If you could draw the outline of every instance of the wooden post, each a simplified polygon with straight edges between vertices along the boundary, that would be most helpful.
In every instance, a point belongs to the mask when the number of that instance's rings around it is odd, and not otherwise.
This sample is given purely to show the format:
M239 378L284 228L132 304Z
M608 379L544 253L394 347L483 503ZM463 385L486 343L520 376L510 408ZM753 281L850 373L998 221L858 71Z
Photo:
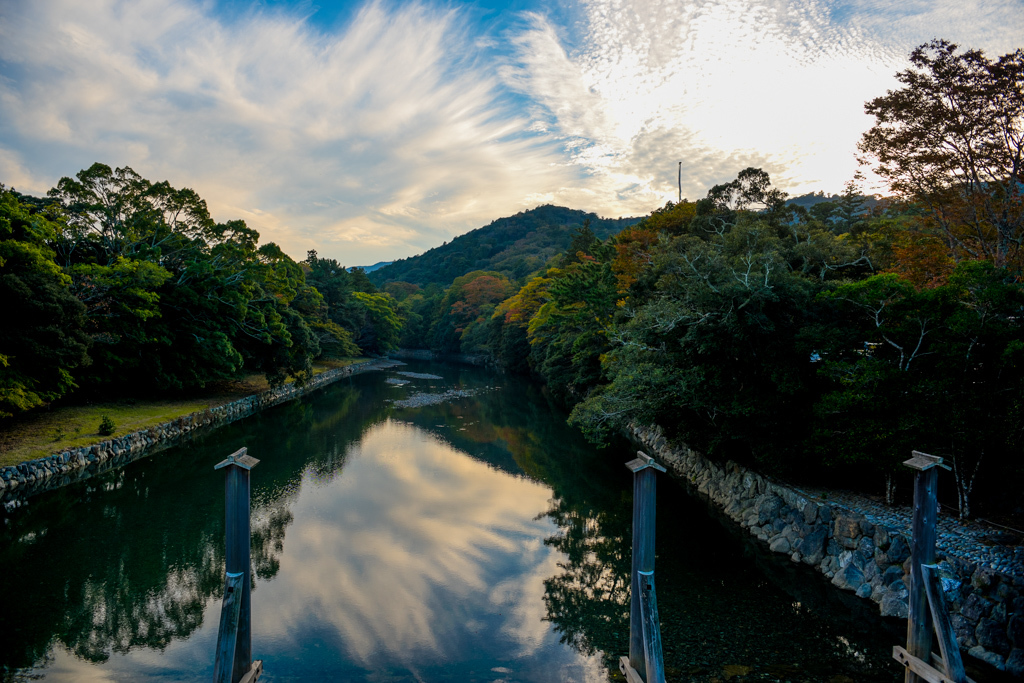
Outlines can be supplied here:
M642 571L638 573L640 585L639 601L641 606L646 675L646 683L665 683L665 677L662 644L660 634L660 623L658 615L654 578L654 572Z
M936 527L937 519L937 466L942 464L942 458L913 451L913 457L903 463L916 471L914 489L914 506L912 528L911 561L908 620L907 653L924 662L930 662L933 626L928 603L925 577L921 565L933 565L935 560ZM925 679L908 667L905 676L905 683L922 683Z
M247 454L247 448L242 448L214 467L216 471L225 467L226 540L226 569L227 575L225 605L232 575L240 575L236 637L233 647L218 648L215 672L225 669L231 672L230 683L239 683L250 670L252 663L251 632L250 487L250 471L260 461ZM220 660L233 650L232 662ZM229 635L222 632L218 638L225 638ZM222 613L222 627L226 621Z
M241 679L240 683L256 683L261 675L263 669L262 660L255 660L252 664L252 666L248 673Z
M244 573L229 573L226 575L225 590L222 606L213 679L214 683L232 683L233 664L234 663L241 603L241 589Z
M665 469L644 453L638 451L636 459L625 464L634 474L631 588L629 664L647 683L653 683L646 674L642 608L640 599L641 589L639 572L654 572L655 558L656 473Z
M949 679L955 683L966 683L967 679L956 638L952 626L948 610L935 565L922 565L922 571L926 591L927 599L935 628L935 633L938 638L944 672Z
M893 657L904 666L906 683L974 683L965 673L934 560L938 509L937 496L937 467L948 469L940 457L913 451L913 457L903 464L917 471L915 478L914 511L911 546L911 579L909 601L907 648L897 646L893 648ZM941 656L937 656L931 651L933 627L938 637Z

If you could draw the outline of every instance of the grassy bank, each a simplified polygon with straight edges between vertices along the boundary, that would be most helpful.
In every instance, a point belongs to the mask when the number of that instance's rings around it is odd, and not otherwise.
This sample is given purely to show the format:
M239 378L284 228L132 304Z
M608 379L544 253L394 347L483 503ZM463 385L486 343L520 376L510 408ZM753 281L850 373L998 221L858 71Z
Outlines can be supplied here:
M28 414L0 422L0 466L12 465L71 448L89 445L106 439L155 426L188 414L234 401L247 396L267 390L269 386L263 375L252 375L235 381L215 383L188 396L163 399L127 399L78 405L68 405L33 411ZM364 362L369 359L344 359L314 362L314 374L356 363ZM109 417L116 426L114 433L108 436L100 435L98 431L104 416Z

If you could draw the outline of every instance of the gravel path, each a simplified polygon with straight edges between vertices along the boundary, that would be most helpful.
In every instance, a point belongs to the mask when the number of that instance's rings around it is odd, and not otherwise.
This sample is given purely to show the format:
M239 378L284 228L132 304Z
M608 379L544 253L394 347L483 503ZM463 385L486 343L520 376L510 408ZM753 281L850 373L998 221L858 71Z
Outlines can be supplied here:
M956 516L939 509L937 547L941 551L1013 576L1024 577L1024 535L1005 528L976 521L963 523ZM869 497L853 493L813 488L791 488L816 501L838 505L862 514L873 524L886 526L904 532L907 538L911 538L912 506L888 506Z

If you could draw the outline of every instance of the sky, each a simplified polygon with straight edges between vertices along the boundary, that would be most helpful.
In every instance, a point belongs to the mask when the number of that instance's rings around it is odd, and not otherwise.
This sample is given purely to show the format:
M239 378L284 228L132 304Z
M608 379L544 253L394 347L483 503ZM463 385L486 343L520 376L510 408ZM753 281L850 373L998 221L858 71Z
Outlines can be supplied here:
M813 191L839 192L857 171L856 142L874 120L863 113L863 103L897 86L894 74L907 67L910 49L938 37L997 56L1024 46L1024 0L608 0L435 2L431 0L346 2L214 0L0 0L0 183L37 196L95 162L131 167L143 177L198 191L218 222L240 218L300 261L310 248L345 265L365 265L415 255L493 220L549 202L612 217L643 215L677 198L680 161L683 197L695 199L750 165L766 169L775 185L795 196Z

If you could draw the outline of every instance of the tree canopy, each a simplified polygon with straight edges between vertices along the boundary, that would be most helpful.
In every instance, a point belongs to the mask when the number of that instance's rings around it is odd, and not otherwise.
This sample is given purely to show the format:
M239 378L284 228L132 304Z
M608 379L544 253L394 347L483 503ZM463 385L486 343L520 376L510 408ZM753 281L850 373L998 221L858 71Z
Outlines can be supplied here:
M566 251L575 229L587 222L595 237L605 239L636 222L637 218L604 219L587 212L549 205L545 205L508 217L498 219L487 225L456 237L443 245L429 250L420 255L396 261L369 273L369 278L379 286L395 281L402 281L424 286L432 284L447 288L455 278L476 270L494 271L511 280L521 280L542 270L551 259Z
M4 301L4 321L0 328L0 417L7 417L57 399L77 387L73 373L88 363L88 339L84 331L85 306L69 292L70 278L55 261L55 252L49 247L61 229L52 212L35 213L19 200L19 196L0 185L0 300Z
M936 40L916 48L909 57L913 67L895 75L903 86L865 104L865 112L876 117L876 124L864 135L859 148L897 195L922 207L930 225L939 231L954 260L987 259L1000 266L1012 265L1018 272L1022 265L1021 245L1024 240L1024 167L1024 50L1020 49L992 61L979 50L958 51L958 45L942 40Z
M337 264L314 257L298 264L273 243L259 244L259 234L238 219L217 224L196 192L149 181L127 167L114 169L98 163L70 178L63 177L47 198L26 197L0 187L0 292L9 303L7 321L0 332L0 416L9 416L53 401L76 389L94 393L113 391L127 395L187 389L259 371L275 386L292 376L300 382L311 376L314 358L384 352L396 345L402 324L393 298L377 291L361 272L351 273Z

